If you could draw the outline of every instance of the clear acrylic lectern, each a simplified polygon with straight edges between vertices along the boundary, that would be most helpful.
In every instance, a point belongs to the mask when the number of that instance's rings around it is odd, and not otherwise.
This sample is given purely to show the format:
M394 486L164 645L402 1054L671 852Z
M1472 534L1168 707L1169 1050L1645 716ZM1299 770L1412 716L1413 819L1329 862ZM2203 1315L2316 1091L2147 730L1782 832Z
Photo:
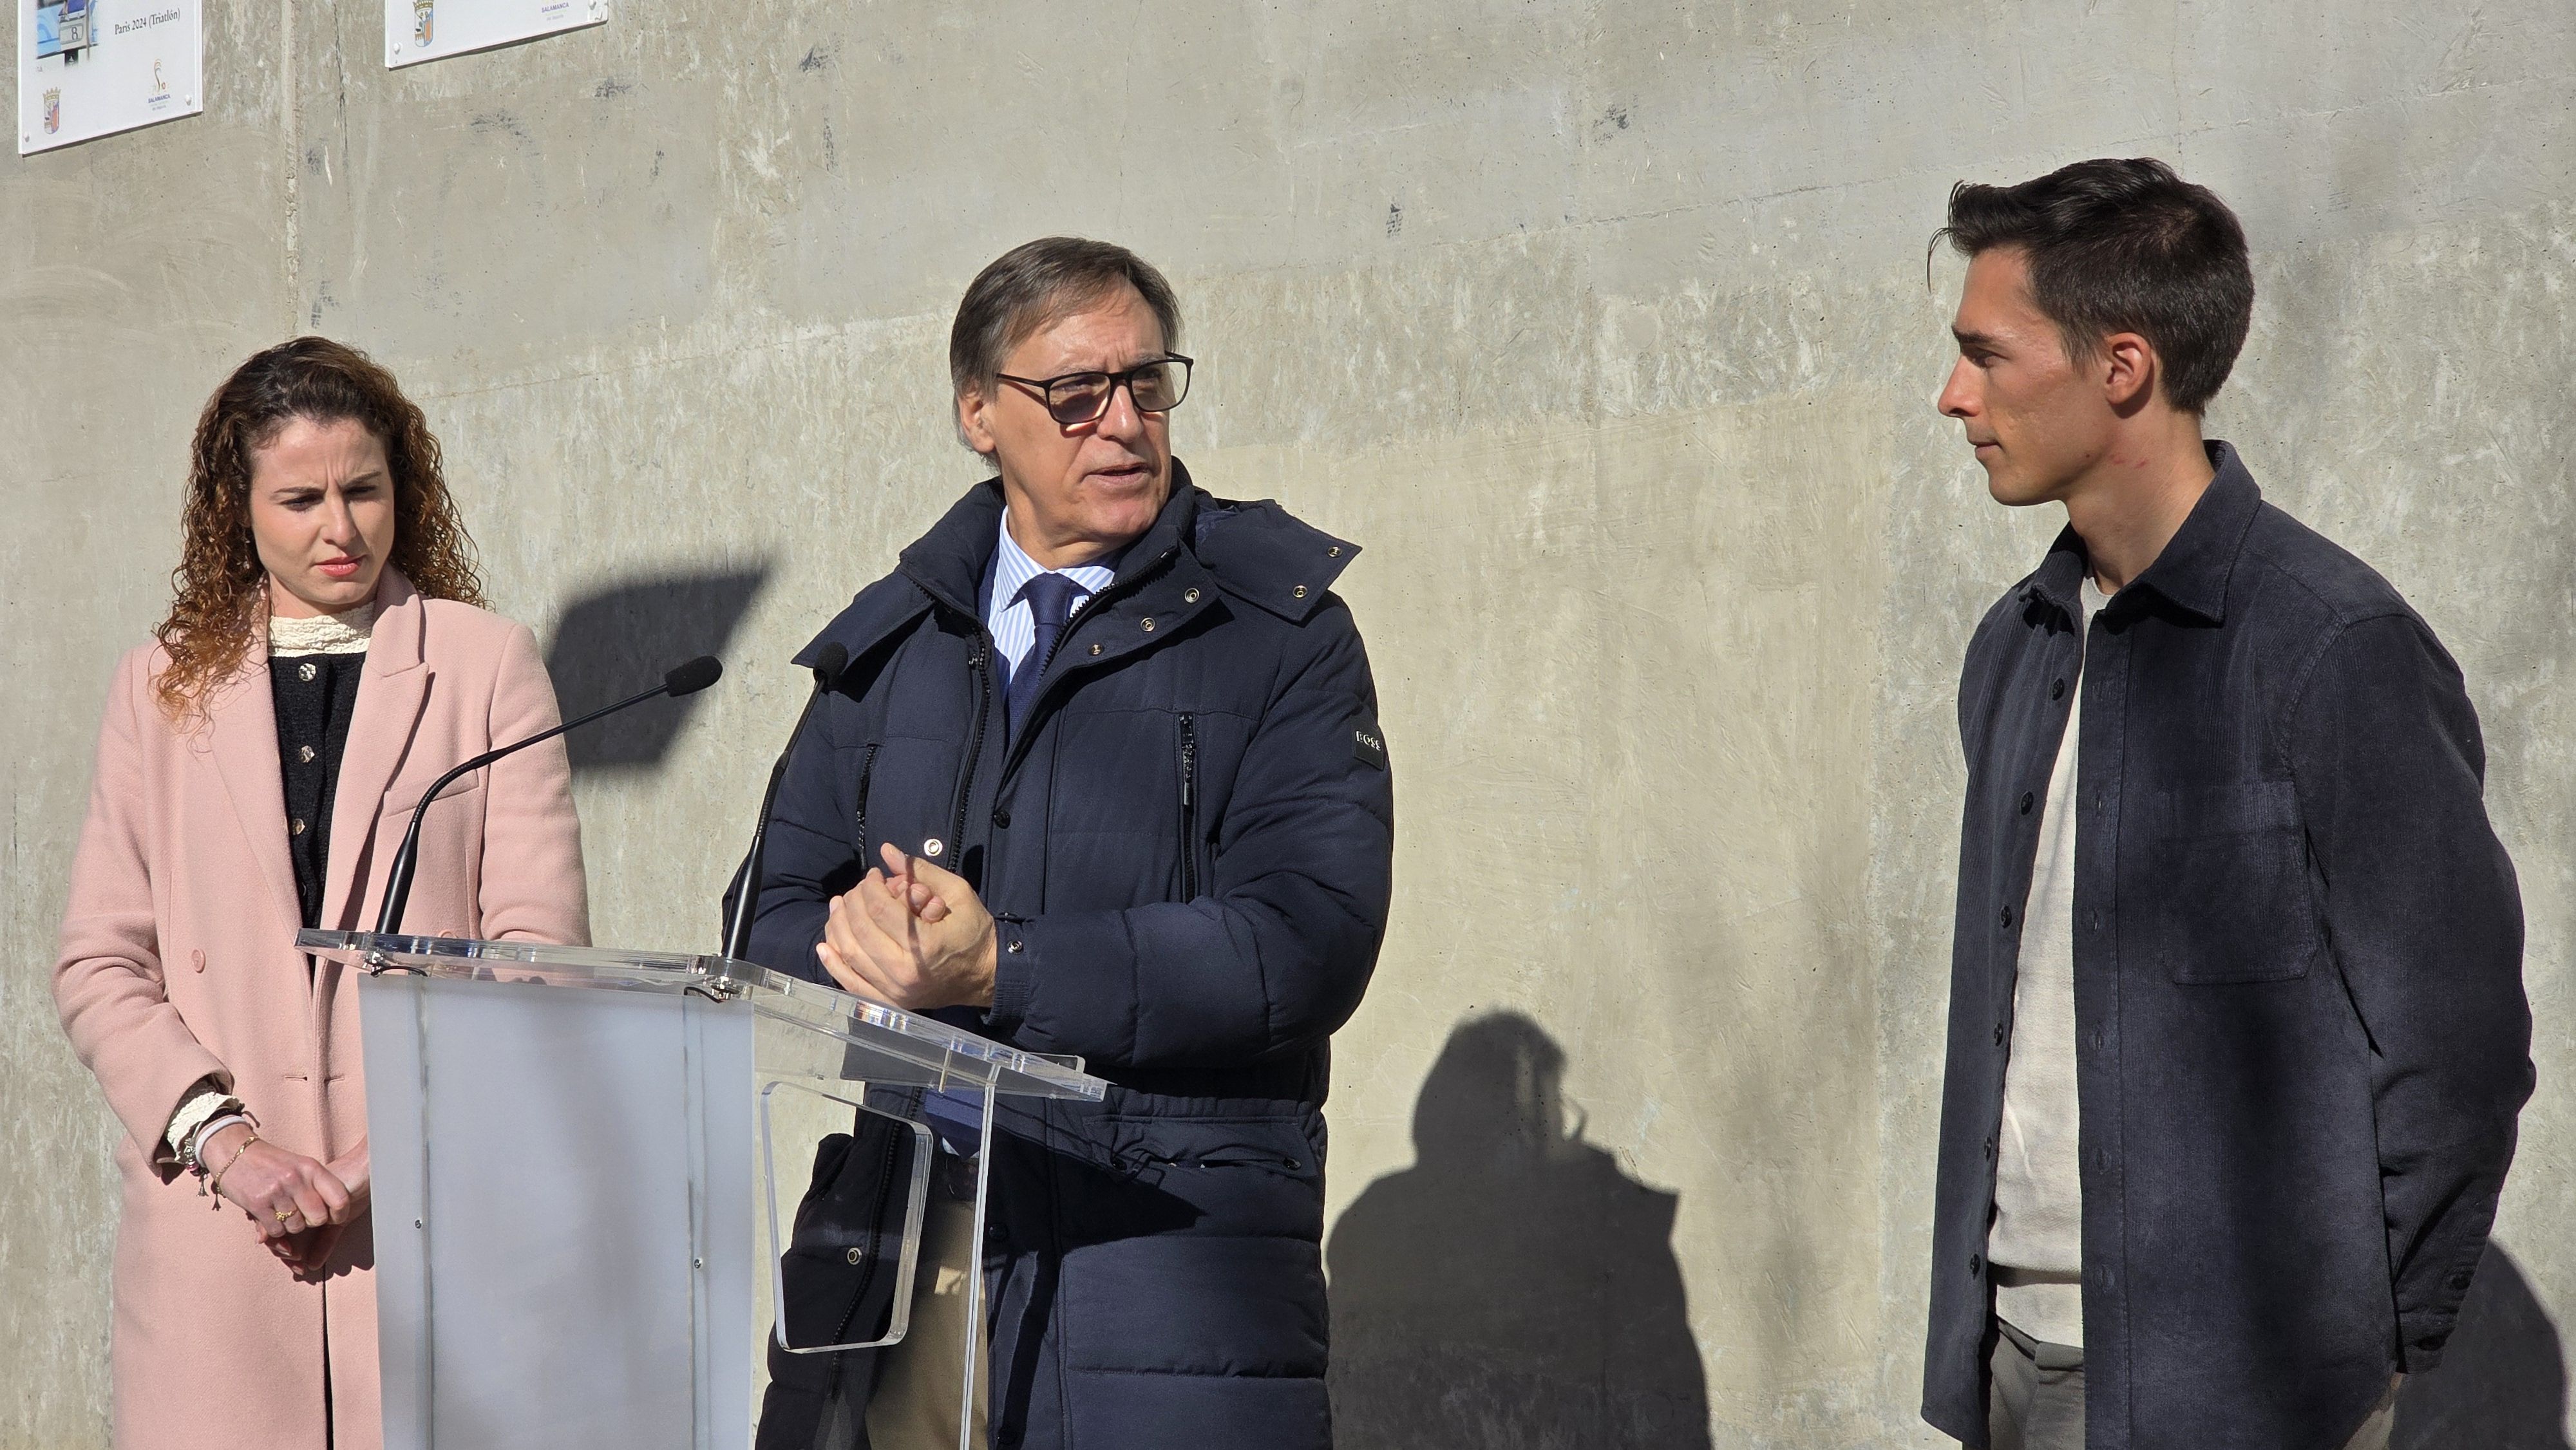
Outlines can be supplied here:
M890 1346L905 1339L937 1133L954 1165L973 1167L973 1246L984 1242L993 1103L1009 1096L1099 1099L1105 1086L1073 1060L1027 1054L944 1024L730 958L306 929L300 949L360 970L386 1447L390 1450L504 1450L593 1446L630 1450L744 1450L771 1339L791 1355ZM791 1325L785 1275L809 1172L830 1135L850 1133L865 1115L891 1125L910 1170L892 1271L897 1277L885 1315L863 1325ZM972 1387L981 1373L981 1274L969 1272L957 1444L970 1450Z

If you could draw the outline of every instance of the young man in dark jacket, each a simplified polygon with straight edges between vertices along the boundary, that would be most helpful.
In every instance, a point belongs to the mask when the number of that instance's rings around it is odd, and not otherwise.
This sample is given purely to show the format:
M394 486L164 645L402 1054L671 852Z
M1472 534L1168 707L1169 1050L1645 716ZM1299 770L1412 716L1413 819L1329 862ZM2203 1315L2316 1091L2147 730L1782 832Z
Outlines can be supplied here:
M1168 414L1188 390L1176 302L1162 275L1121 247L1058 237L1015 248L970 285L951 337L960 434L996 468L817 637L803 660L837 643L852 661L794 756L776 811L752 944L757 959L1044 1054L1074 1054L1112 1084L1104 1103L1050 1102L998 1113L983 1272L990 1296L989 1426L994 1445L1098 1450L1250 1446L1327 1450L1326 1311L1320 1252L1328 1039L1358 1005L1380 945L1390 887L1392 792L1369 667L1351 613L1329 588L1357 551L1266 504L1225 503L1196 488L1169 450ZM956 1390L906 1384L957 1358L951 1341L918 1353L773 1356L762 1447L956 1445ZM893 1153L849 1151L815 1188L820 1213L877 1203ZM791 1297L838 1293L851 1305L803 1307L839 1326L873 1287L860 1274L790 1286Z
M2531 1082L2518 886L2482 807L2484 748L2458 669L2421 618L2372 569L2264 502L2234 449L2201 438L2200 417L2244 341L2254 293L2241 228L2218 198L2153 161L2087 161L2016 187L1957 187L1944 234L1971 261L1955 325L1960 355L1939 405L1961 424L2001 504L2063 503L2069 522L2038 569L1989 610L1968 651L1958 708L1967 769L1923 1412L1936 1428L1996 1450L2318 1450L2386 1444L2399 1379L2436 1363L2487 1237Z

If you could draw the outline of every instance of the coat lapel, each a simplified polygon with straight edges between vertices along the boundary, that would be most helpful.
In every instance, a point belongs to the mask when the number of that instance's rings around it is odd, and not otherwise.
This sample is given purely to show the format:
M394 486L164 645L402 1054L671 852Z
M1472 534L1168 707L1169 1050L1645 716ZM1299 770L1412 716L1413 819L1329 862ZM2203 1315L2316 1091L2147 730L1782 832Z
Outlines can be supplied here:
M267 896L290 936L301 920L289 852L276 719L263 637L230 679L221 684L207 704L209 753L247 842L249 860L267 888Z
M373 928L353 915L352 893L368 874L380 819L406 817L416 802L386 799L388 788L410 750L434 672L425 662L424 602L400 574L389 569L379 592L379 609L352 712L334 797L321 920L327 926Z

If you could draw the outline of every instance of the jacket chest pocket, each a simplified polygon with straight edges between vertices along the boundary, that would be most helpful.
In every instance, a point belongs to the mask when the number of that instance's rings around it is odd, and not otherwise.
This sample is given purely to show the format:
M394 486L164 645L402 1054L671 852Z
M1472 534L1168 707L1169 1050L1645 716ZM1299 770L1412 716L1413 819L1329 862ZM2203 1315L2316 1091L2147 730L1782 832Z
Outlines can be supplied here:
M2161 793L2151 799L2142 871L2123 871L2124 895L2134 891L2153 904L2147 910L2151 962L2178 984L2226 984L2291 980L2305 977L2323 942L2307 870L2307 844L2291 781L2253 781L2212 788Z

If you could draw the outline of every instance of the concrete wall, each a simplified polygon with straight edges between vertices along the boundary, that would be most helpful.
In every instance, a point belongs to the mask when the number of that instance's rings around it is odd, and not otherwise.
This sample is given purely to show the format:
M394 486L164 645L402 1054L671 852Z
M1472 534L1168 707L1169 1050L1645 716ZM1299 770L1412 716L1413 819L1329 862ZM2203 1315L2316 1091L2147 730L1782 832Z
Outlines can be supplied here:
M1938 1443L1914 1420L1959 771L1950 704L1958 655L1978 610L2034 559L2058 520L1996 510L1953 427L1934 415L1957 265L1922 257L1953 180L2015 180L2088 154L2161 154L2232 199L2255 242L2261 298L2248 354L2213 417L2277 500L2373 560L2416 600L2465 666L2490 736L2492 811L2524 875L2541 1078L2492 1259L2452 1366L2409 1392L2407 1443L2564 1445L2565 1377L2554 1319L2576 1303L2570 1017L2576 681L2564 354L2576 305L2576 13L2554 0L2210 4L1490 3L1101 7L751 1L624 6L608 27L389 74L372 5L215 0L204 117L0 166L1 724L9 828L0 938L0 1448L103 1444L112 1123L56 1028L45 981L107 668L164 603L189 421L223 371L257 345L316 329L373 349L429 409L502 606L559 643L568 705L603 698L679 645L721 646L733 673L679 725L585 746L580 784L601 940L662 946L712 941L711 898L802 680L785 655L977 473L946 423L943 333L962 284L1003 247L1054 230L1125 240L1181 284L1200 384L1174 422L1180 455L1220 494L1271 497L1370 550L1345 579L1377 666L1401 798L1397 912L1374 992L1339 1044L1331 1187L1348 1445L1894 1446ZM645 633L619 660L582 645Z

